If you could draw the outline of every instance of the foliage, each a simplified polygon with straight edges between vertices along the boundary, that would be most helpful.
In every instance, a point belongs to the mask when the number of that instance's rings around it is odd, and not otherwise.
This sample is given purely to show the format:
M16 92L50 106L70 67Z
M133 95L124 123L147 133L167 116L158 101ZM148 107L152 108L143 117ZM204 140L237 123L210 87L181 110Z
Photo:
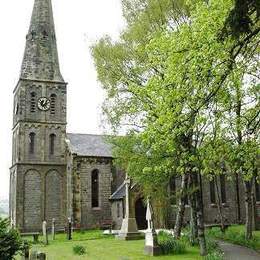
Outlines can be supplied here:
M127 171L130 176L144 188L145 193L160 198L167 196L167 184L172 176L202 174L210 179L213 174L226 174L230 179L235 174L241 174L245 181L252 180L255 169L256 156L259 152L259 57L259 23L255 18L255 9L250 13L252 0L245 1L247 6L246 13L239 13L239 0L218 0L206 1L202 0L176 1L177 7L171 5L174 1L162 0L124 0L123 4L126 27L122 33L119 40L115 42L107 36L102 38L92 49L99 80L108 97L104 103L104 113L114 132L125 130L126 136L113 141L116 163ZM238 20L248 17L252 22L249 27L235 35L234 26L230 24L230 17L241 14ZM226 31L225 37L220 37L224 27Z
M86 248L84 246L80 245L75 245L73 248L73 253L76 255L85 255L86 253Z
M19 253L23 250L23 242L17 230L11 228L8 219L1 219L0 217L0 259L4 259L9 260L14 259L15 255Z
M170 254L183 254L187 252L186 246L184 242L180 240L175 239L173 236L165 232L161 231L158 235L158 242L163 254L165 255Z
M208 236L215 238L229 241L235 244L236 244L248 247L254 249L259 250L260 248L260 232L254 234L252 239L248 240L245 237L245 232L244 227L240 226L229 227L228 229L225 233L221 232L218 228L214 228L210 230L208 230Z

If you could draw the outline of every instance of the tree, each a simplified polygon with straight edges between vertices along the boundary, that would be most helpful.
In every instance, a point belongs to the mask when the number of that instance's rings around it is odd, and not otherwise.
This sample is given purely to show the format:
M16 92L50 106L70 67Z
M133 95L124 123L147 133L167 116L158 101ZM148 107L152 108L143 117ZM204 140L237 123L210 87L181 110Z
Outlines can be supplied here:
M17 230L10 228L8 219L1 219L0 217L0 259L4 259L9 260L14 259L15 255L23 250L23 242Z
M154 193L162 188L172 175L181 176L188 176L191 180L195 203L193 204L198 231L198 235L202 255L207 254L206 249L200 179L203 172L206 177L211 167L208 163L212 154L203 153L204 142L213 136L212 122L224 120L216 108L220 109L226 98L230 97L229 92L225 90L234 82L234 74L243 69L247 71L246 63L241 62L241 56L248 63L257 52L254 48L258 40L259 27L253 26L249 33L242 35L238 38L231 37L220 38L221 31L226 25L227 18L234 5L233 0L209 1L187 1L179 1L181 8L173 8L171 4L176 1L141 1L130 1L123 1L125 12L127 27L121 35L120 40L114 43L107 37L100 40L93 48L93 53L100 81L107 92L107 98L104 109L109 121L114 129L126 127L127 137L120 139L115 150L115 155L130 175L143 185L144 189ZM229 136L223 133L224 128L222 124L218 123L215 128L218 136L225 136L229 140ZM179 213L182 214L182 202L179 207ZM178 230L177 235L182 225L181 221Z

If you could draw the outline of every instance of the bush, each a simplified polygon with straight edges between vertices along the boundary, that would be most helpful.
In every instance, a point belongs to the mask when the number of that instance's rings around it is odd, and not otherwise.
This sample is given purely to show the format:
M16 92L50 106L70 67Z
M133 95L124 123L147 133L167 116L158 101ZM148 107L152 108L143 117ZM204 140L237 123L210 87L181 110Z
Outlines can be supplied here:
M208 260L223 260L224 258L224 256L219 247L218 243L212 239L210 238L208 238L207 241L207 245L208 255L203 259Z
M219 252L220 251L217 251L209 253L207 256L206 255L204 259L207 260L223 260L224 258L223 253Z
M258 249L259 245L259 242L257 238L255 237L254 237L250 240L245 239L245 235L244 231L240 231L231 229L232 228L228 229L225 233L223 233L218 229L213 229L208 231L208 235L215 238L229 241L235 244L236 244L248 247L254 249Z
M1 219L0 217L0 259L10 260L13 259L16 254L22 252L23 248L23 242L18 231L15 229L11 228L8 219Z
M75 245L73 248L73 250L74 254L79 255L85 255L86 253L86 248L80 245Z
M162 252L162 254L181 254L186 253L186 246L184 242L180 240L176 240L173 236L166 233L162 231L160 231L158 237L158 242Z

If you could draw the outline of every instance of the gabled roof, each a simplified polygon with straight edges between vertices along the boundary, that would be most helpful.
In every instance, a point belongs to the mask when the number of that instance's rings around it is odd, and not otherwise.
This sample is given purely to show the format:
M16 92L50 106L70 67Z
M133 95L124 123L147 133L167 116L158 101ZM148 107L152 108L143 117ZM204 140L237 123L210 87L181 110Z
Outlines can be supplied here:
M79 156L94 157L108 157L112 158L112 148L110 144L106 141L106 136L102 135L80 134L67 133L67 138L69 142L68 146L71 152L71 153L76 154Z
M124 198L125 196L126 191L125 187L125 183L123 182L114 193L110 196L110 200L119 200Z

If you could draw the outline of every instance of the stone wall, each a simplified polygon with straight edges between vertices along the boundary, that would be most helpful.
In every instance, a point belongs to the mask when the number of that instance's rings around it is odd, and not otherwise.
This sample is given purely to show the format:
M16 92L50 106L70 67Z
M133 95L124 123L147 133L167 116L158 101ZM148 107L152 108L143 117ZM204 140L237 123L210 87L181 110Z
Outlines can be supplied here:
M18 164L11 169L12 174L16 175L17 177L13 178L15 182L10 185L14 187L10 191L10 197L13 202L10 209L12 213L11 218L13 223L20 231L25 232L40 231L42 228L42 221L47 220L49 229L51 226L51 219L56 218L57 228L59 229L64 228L66 221L66 169L65 165L36 165Z
M111 209L113 222L114 226L113 228L116 230L120 230L121 228L122 222L124 217L123 206L124 201L122 200L111 201Z
M73 159L73 174L72 178L73 186L73 218L75 226L79 228L86 229L97 228L105 220L111 220L111 206L109 200L111 194L112 174L111 170L112 166L112 158L101 158L79 157L75 156ZM91 183L91 174L93 170L98 170L99 174L99 207L93 208L91 194L92 190Z

